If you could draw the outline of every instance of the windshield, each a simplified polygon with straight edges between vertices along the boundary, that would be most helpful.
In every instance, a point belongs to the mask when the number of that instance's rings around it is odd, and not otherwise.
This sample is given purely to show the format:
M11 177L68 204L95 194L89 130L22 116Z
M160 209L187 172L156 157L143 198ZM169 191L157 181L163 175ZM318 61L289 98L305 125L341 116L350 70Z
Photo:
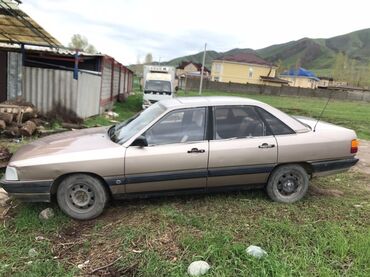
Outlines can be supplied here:
M116 127L114 135L115 141L121 144L125 143L128 140L139 131L163 113L167 109L159 103L157 103L152 105L145 110L144 111Z
M169 81L153 80L147 80L145 84L145 90L148 91L169 92L171 92L171 84Z

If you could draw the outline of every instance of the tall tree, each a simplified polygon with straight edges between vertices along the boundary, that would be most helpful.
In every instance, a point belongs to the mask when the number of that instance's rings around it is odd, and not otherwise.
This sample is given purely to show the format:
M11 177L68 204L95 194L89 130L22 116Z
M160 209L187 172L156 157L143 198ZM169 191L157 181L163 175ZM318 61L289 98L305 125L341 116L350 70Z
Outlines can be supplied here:
M349 67L348 72L349 70L348 74L347 79L348 77L348 82L353 85L360 86L361 81L362 77L362 71L358 69L362 66L355 60L352 60Z
M365 66L364 71L363 69L364 75L363 85L367 87L365 88L369 88L370 84L370 62L368 62Z
M275 64L277 67L276 72L276 76L279 76L283 71L284 73L285 68L284 67L283 62L280 58Z
M136 62L137 66L139 64L141 64L140 57L140 56L138 53Z
M353 64L355 64L354 74L353 83L354 85L368 88L370 84L370 64L368 63L361 63L358 61L357 61Z
M345 53L341 52L336 55L333 68L333 76L336 81L342 81L346 82L350 85L357 86L368 86L370 83L370 64L367 63L365 64L359 60L353 59L349 59Z
M68 46L71 48L77 49L87 53L95 54L97 51L95 47L89 43L87 38L79 34L74 34L71 39L71 41Z
M153 58L151 53L147 53L149 54L146 54L145 59L145 64L151 64L153 62Z
M348 71L350 71L349 68L348 63L348 59L346 54L342 52L340 52L336 55L333 68L333 76L335 80L340 81L348 81Z

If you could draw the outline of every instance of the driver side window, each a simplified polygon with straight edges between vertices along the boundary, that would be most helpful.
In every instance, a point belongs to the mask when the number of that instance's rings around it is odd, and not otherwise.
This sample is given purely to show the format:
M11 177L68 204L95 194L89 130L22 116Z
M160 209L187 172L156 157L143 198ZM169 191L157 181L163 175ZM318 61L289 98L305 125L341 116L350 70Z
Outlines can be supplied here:
M193 109L185 109L173 111L166 115L156 123L148 130L144 134L147 140L149 145L159 145L168 144L189 142L196 141L200 141L204 140L205 136L205 118L206 112L205 108L195 108Z

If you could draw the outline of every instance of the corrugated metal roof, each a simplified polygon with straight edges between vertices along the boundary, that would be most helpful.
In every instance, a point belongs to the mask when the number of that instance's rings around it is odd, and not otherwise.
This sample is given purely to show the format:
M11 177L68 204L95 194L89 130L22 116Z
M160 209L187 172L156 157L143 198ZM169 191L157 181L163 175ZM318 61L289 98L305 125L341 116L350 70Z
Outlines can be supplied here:
M58 47L62 47L61 43L47 32L31 18L27 14L20 10L18 6L15 2L8 0L0 0L0 42L11 43L15 43L32 44L49 46Z
M39 46L27 45L25 46L26 52L42 52L55 54L69 56L74 56L76 52L76 50L71 49L63 47L61 48L55 48L45 47ZM113 60L118 64L122 66L132 73L134 72L129 68L121 63L110 56L102 53L93 54L79 51L79 56L82 57L105 57L109 59ZM21 48L20 45L15 44L11 44L1 43L0 41L0 50L5 49L11 51L14 49L14 52L19 52Z
M48 46L25 45L25 49L27 50L41 52L52 53L64 55L75 55L76 51L75 49L63 47L57 48L51 48ZM5 49L10 50L15 49L13 50L19 51L21 48L21 46L17 44L12 44L4 43L0 42L0 49ZM79 50L79 55L88 56L108 56L100 53L93 54L80 51Z

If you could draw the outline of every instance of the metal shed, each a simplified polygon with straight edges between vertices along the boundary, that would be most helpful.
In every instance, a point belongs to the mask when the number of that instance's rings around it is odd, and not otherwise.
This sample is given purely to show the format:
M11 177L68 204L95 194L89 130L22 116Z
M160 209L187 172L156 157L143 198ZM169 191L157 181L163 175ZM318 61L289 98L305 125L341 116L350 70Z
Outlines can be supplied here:
M56 53L43 50L26 50L21 53L14 49L4 49L0 44L0 62L5 63L0 66L0 99L3 101L8 100L12 100L21 98L34 104L42 113L46 113L59 106L76 113L77 116L83 118L99 114L105 110L110 109L115 101L124 101L132 90L133 72L126 67L115 60L111 57L104 55L90 55L81 53L78 58L78 65L77 76L73 65L75 62L75 55L72 53Z
M61 107L66 110L74 113L79 117L84 118L98 114L111 107L116 100L124 100L132 90L133 72L110 56L99 54L93 55L65 48L18 7L13 1L5 0L0 0L0 102L8 100L21 99L33 103L43 114L53 110L57 107Z

